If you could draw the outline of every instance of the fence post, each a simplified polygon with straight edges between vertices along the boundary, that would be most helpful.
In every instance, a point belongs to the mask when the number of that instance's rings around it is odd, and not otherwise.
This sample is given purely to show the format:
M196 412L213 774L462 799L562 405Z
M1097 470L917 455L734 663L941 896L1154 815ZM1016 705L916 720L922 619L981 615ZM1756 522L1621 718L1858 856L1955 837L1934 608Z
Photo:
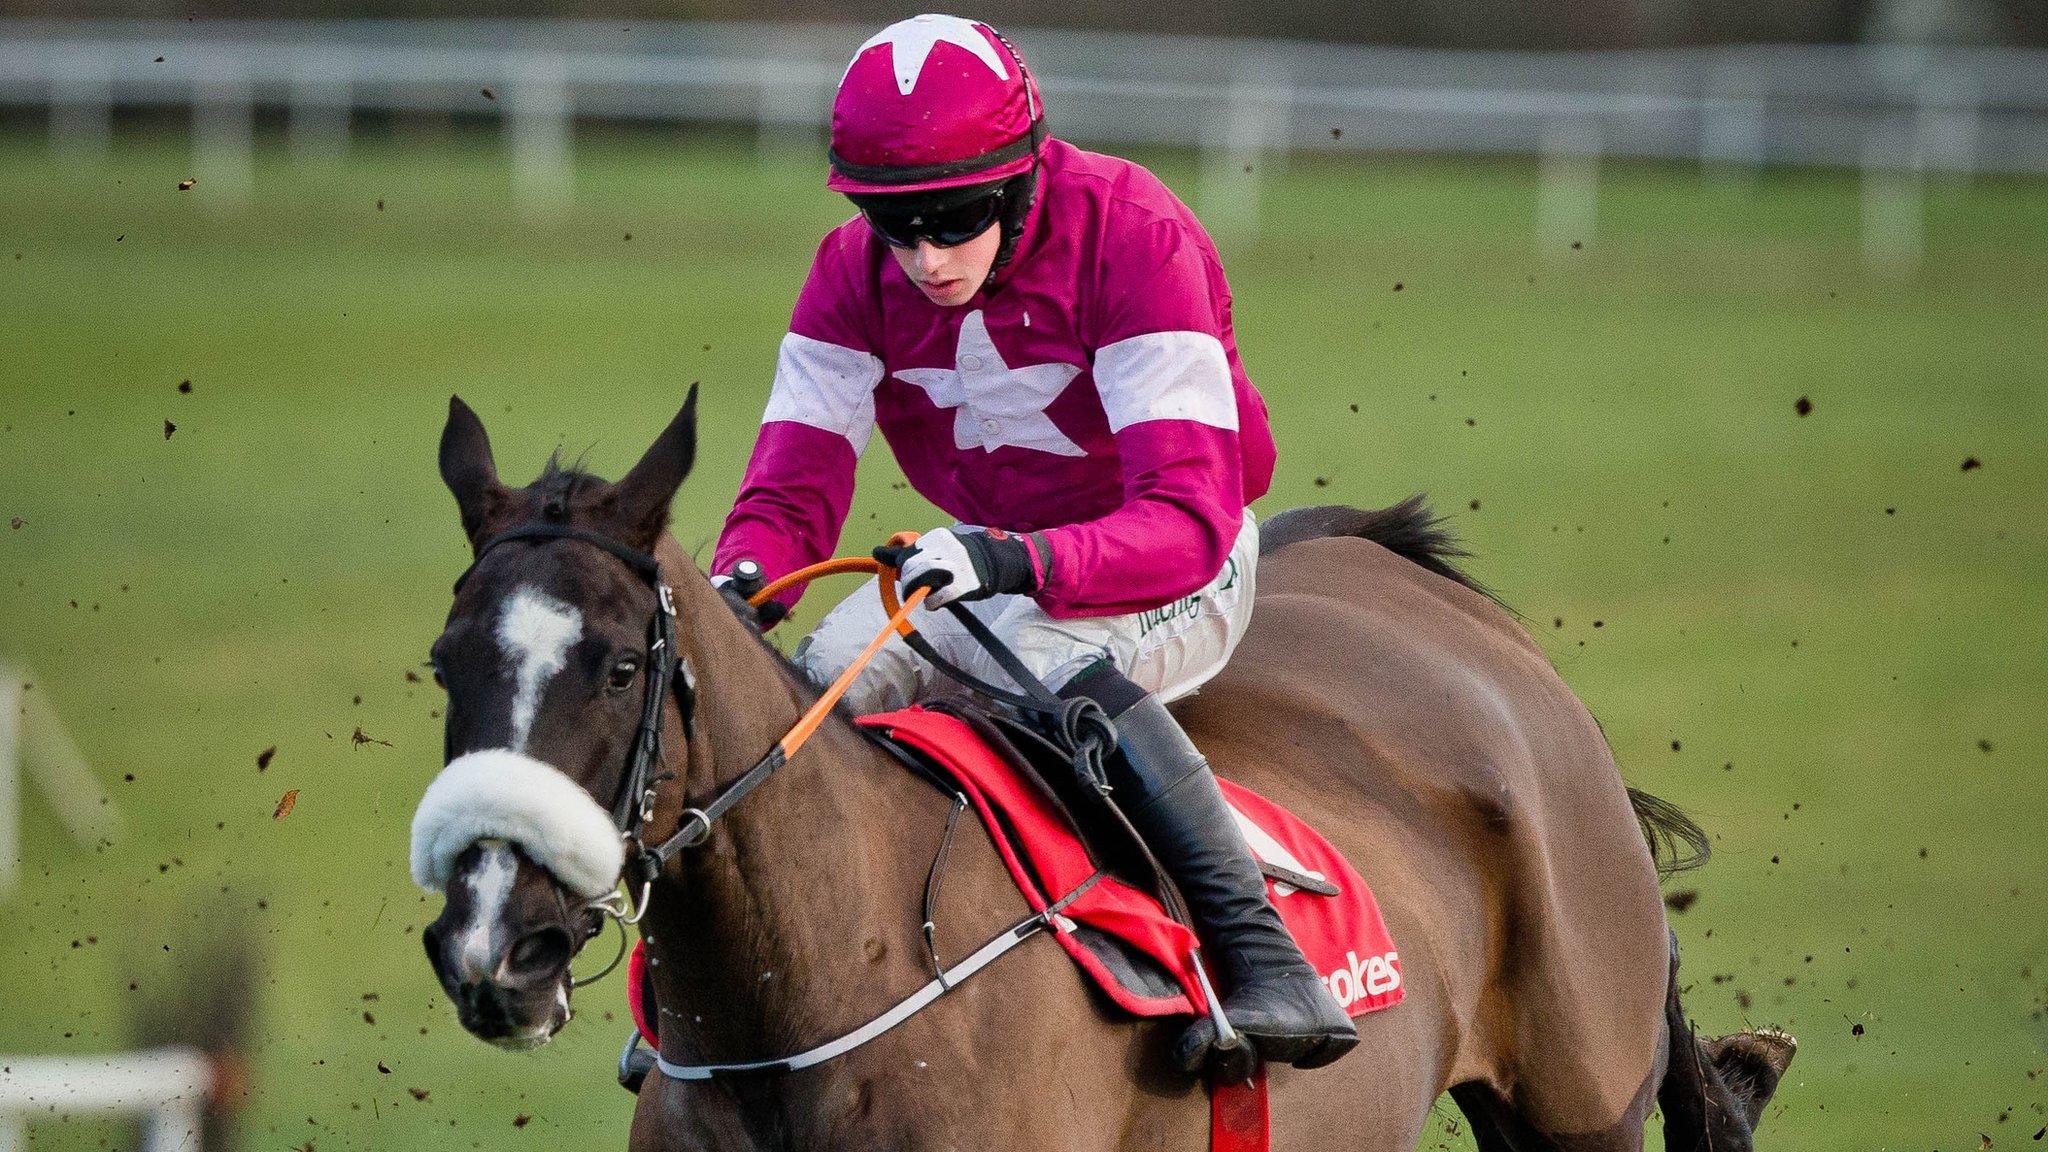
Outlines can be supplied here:
M31 716L40 735L31 742L25 735L23 763L28 764L27 750L36 752L31 774L36 777L46 803L54 810L74 841L82 847L120 835L124 827L123 818L62 722L48 693L36 693L22 710L24 733Z
M1225 104L1203 122L1198 132L1201 154L1200 199L1204 225L1215 237L1233 240L1255 234L1258 230L1262 181L1268 176L1261 168L1266 159L1287 147L1293 102L1292 79L1287 67L1274 57L1262 56L1239 67L1229 87L1220 94Z
M141 1152L193 1152L200 1146L203 1121L202 1100L187 1098L166 1103L148 1113L144 1128Z
M1894 123L1873 129L1865 141L1862 169L1862 248L1866 265L1879 273L1901 278L1909 276L1919 264L1924 250L1924 169L1918 150L1918 134Z
M808 103L813 88L808 75L793 70L787 61L764 59L759 62L759 90L755 108L757 156L764 161L790 161L813 162L817 159L819 111Z
M352 109L352 90L347 67L337 50L321 50L300 60L293 67L289 96L288 131L292 152L301 159L330 159L346 153Z
M514 200L527 212L548 213L567 207L573 196L573 150L571 111L565 63L558 54L537 51L518 54L510 60L512 79L507 96L506 128L510 152Z
M1766 104L1761 77L1753 62L1732 55L1713 68L1701 108L1700 160L1708 179L1727 184L1753 185L1766 158Z
M18 884L21 864L20 801L22 789L20 743L24 707L22 683L19 670L10 665L0 664L0 898L5 898ZM7 1150L4 1121L0 1121L0 1152Z
M1593 243L1597 222L1602 141L1599 126L1587 120L1555 120L1545 125L1541 135L1538 186L1535 214L1535 244L1540 255L1552 257L1570 252L1574 243L1590 248Z
M104 49L93 46L81 46L53 54L50 62L49 91L49 131L52 148L76 162L91 163L103 158L109 146L111 126L111 60Z
M251 185L253 161L253 98L248 74L241 63L219 56L207 60L200 79L195 83L193 121L193 175L206 202L216 207L236 207L247 201Z
M1918 85L1915 147L1922 166L1933 169L1949 184L1968 184L1975 172L1981 132L1982 84L1978 74L1960 65L1929 70Z

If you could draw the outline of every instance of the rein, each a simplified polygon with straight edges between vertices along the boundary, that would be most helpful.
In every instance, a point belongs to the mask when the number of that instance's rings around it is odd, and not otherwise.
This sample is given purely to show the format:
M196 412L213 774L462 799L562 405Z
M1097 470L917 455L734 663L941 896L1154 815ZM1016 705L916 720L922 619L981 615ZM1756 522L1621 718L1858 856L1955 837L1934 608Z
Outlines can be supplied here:
M645 835L661 784L675 775L654 770L661 761L661 712L664 698L675 693L687 738L693 730L694 688L677 646L674 598L656 558L599 533L567 525L542 523L513 528L486 541L454 585L457 593L491 551L509 542L572 540L600 548L625 563L656 595L647 668L647 693L631 751L610 811L629 852L618 890L585 904L585 910L604 917L621 925L621 958L625 950L625 928L644 918L653 885L677 851L706 843L716 822L790 760L813 735L892 634L900 635L919 655L962 684L1006 704L1047 717L1074 749L1076 766L1107 799L1100 758L1115 745L1114 727L1092 699L1063 700L1037 679L981 621L955 603L949 609L1022 690L1020 694L987 683L942 657L908 620L932 589L921 586L899 600L896 591L900 553L916 541L916 533L898 533L873 557L840 558L802 569L748 593L748 603L757 608L788 588L828 575L872 571L889 620L871 642L761 758L702 807L685 808L672 834L650 846ZM658 1069L678 1080L707 1080L726 1075L793 1071L832 1060L892 1030L1026 939L1053 926L1060 912L1091 889L1104 873L1099 871L1042 909L1008 927L950 968L942 965L936 953L933 918L938 876L966 797L956 793L945 836L926 881L923 932L934 979L851 1033L791 1056L756 1061L694 1065L676 1064L656 1051ZM601 979L619 966L617 956L600 973L571 983L580 988ZM628 1044L628 1053L641 1039L636 1030Z
M710 823L780 766L813 731L893 633L934 666L963 685L999 701L1047 717L1072 754L1077 770L1099 791L1108 809L1125 819L1112 802L1100 759L1116 742L1114 727L1096 702L1085 697L1065 701L1038 679L980 620L957 603L946 606L1022 690L1021 695L991 685L942 657L907 618L931 590L920 586L899 604L896 591L900 554L916 541L916 533L898 533L873 556L838 558L798 570L762 587L757 569L736 573L735 586L757 610L786 589L829 575L872 572L889 621L774 750L726 790L710 808L685 812L685 828L693 818L701 832L685 846L708 838ZM937 954L935 917L939 883L957 822L969 801L956 790L945 830L924 884L922 934L932 978L886 1011L850 1032L790 1056L740 1062L685 1064L670 1061L657 1044L655 1066L664 1076L681 1081L707 1081L735 1075L788 1073L830 1062L889 1032L1037 933L1054 928L1063 910L1091 890L1105 874L1100 868L1072 889L995 936L949 968ZM1160 890L1169 912L1186 922L1185 909L1163 871L1125 820L1125 825L1161 880ZM1238 1042L1198 961L1196 966L1211 1013L1227 1047ZM620 1061L622 1069L642 1037L635 1030Z
M600 548L622 561L657 594L647 665L647 693L627 764L611 808L612 820L627 844L628 859L621 883L628 891L610 893L585 906L625 926L637 924L645 913L652 885L678 850L703 844L709 837L712 823L761 785L808 741L892 633L914 634L907 617L929 593L919 588L899 604L894 594L894 568L871 560L853 560L865 570L883 573L884 602L891 614L888 625L765 755L703 808L687 808L670 836L649 846L644 827L651 820L659 785L674 775L654 772L661 759L661 709L673 683L687 738L693 726L694 690L675 642L676 615L672 593L656 558L602 534L570 525L541 523L516 527L487 540L453 586L457 594L490 552L501 545L521 540L574 540ZM810 568L777 582L774 592L814 575ZM830 570L815 575L857 570L838 560L816 567ZM578 984L595 982L616 967L616 960L602 972ZM639 894L636 902L629 889L636 881Z

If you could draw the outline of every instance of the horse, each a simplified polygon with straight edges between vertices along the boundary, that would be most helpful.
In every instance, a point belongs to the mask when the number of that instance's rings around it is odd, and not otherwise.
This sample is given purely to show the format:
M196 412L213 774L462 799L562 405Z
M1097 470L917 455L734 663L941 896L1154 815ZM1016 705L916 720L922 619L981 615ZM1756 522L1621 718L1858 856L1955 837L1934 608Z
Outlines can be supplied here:
M1625 786L1598 725L1514 617L1454 566L1460 553L1418 498L1377 512L1328 507L1283 514L1268 524L1253 624L1227 669L1175 711L1219 771L1305 816L1368 876L1400 952L1406 1001L1360 1018L1358 1050L1323 1070L1270 1069L1271 1148L1410 1150L1446 1091L1462 1111L1482 1152L1641 1150L1651 1108L1662 1105L1667 1150L1744 1150L1794 1050L1791 1037L1767 1030L1702 1041L1684 1019L1658 867L1705 836L1675 809ZM819 694L759 633L741 603L709 582L665 528L695 454L695 392L630 472L615 484L555 460L526 488L501 484L483 423L453 398L438 461L478 559L456 593L432 662L448 696L445 758L454 763L538 762L541 775L434 785L443 910L423 935L430 963L468 1032L510 1049L542 1045L570 1019L571 960L619 906L596 895L618 879L618 855L566 850L544 806L525 828L462 818L493 789L570 788L576 804L625 812L642 709L660 756L647 783L640 830L663 834L693 821L792 726ZM943 837L955 840L932 914L935 954L956 959L1029 914L987 834L948 831L951 802L834 711L785 767L664 860L637 902L664 1055L701 1064L776 1059L850 1032L931 979L920 898ZM1086 1152L1205 1147L1211 1121L1204 1079L1172 1069L1167 1048L1180 1023L1124 1019L1086 987L1057 943L1040 932L891 1032L815 1068L696 1080L649 1075L632 1114L630 1150L1055 1147ZM678 680L655 701L657 665L673 656ZM674 628L651 646L649 626L672 602ZM658 560L661 590L629 561L641 553Z

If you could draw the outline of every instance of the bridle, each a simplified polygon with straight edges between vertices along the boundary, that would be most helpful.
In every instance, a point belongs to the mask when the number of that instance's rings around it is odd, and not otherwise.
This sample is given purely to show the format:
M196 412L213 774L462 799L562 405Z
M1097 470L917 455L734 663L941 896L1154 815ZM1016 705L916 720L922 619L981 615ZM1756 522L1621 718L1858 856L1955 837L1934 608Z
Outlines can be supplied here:
M958 604L948 607L1023 690L1021 696L977 679L943 659L908 622L931 589L922 586L897 599L898 561L884 556L914 543L916 534L900 533L872 559L835 560L803 569L746 596L756 608L783 589L835 571L874 571L888 620L878 635L760 759L701 808L685 808L670 836L650 846L645 836L660 785L675 775L660 771L662 704L674 692L687 740L693 732L694 684L677 646L675 602L656 558L602 534L564 524L540 523L512 528L485 541L454 586L457 593L493 548L515 541L575 540L602 549L622 561L655 592L645 698L639 725L611 808L612 821L625 841L626 855L618 890L587 902L581 911L600 916L585 942L609 919L620 925L620 952L601 972L570 982L580 988L602 979L618 967L626 951L626 928L644 918L653 884L676 852L708 841L714 822L762 784L807 741L889 637L898 635L949 675L1012 705L1058 718L1081 772L1102 790L1100 756L1115 743L1115 730L1093 700L1062 701L1030 673L1007 647ZM956 822L969 801L954 789L955 803L925 885L925 947L935 977L900 1002L853 1031L797 1054L761 1060L714 1064L681 1065L656 1052L656 1065L665 1076L680 1080L704 1080L733 1074L790 1072L834 1060L900 1025L1031 936L1054 927L1063 911L1101 880L1101 870L1004 930L949 968L939 961L932 922L937 883ZM1224 1048L1238 1043L1198 960L1195 967ZM636 1030L628 1044L628 1053L642 1039Z
M673 595L657 559L598 532L559 523L536 523L513 528L486 540L453 587L457 593L491 551L511 541L574 540L599 548L622 561L655 592L657 605L651 624L643 711L611 809L612 822L625 842L626 857L618 889L588 902L579 910L599 916L585 940L599 933L606 918L619 924L621 947L611 963L594 975L571 980L577 988L600 980L616 968L626 952L626 927L638 924L646 912L653 885L678 851L706 843L715 822L777 771L815 731L887 636L898 629L908 632L907 616L928 594L922 588L896 604L890 596L891 625L762 757L703 806L684 809L673 833L650 845L644 830L652 818L659 786L675 774L658 770L662 760L661 727L663 701L673 692L677 700L686 740L692 735L695 695L693 680L676 644L676 614Z
M626 862L619 889L587 903L582 910L613 919L623 926L637 924L645 913L652 885L676 850L699 843L709 835L708 821L700 827L692 819L704 815L694 808L686 812L679 830L655 845L648 845L644 830L652 816L659 786L674 774L656 771L662 762L661 720L664 700L673 693L677 701L686 741L693 732L695 694L693 680L676 645L676 615L671 587L664 581L659 560L600 533L564 524L540 523L516 527L490 538L478 548L473 562L454 583L457 594L489 553L501 545L517 541L575 540L601 549L625 563L656 595L656 607L649 628L650 639L646 665L646 688L641 715L609 813L627 848ZM578 982L578 986L600 979L616 966L616 960L602 972ZM602 917L590 935L602 929Z

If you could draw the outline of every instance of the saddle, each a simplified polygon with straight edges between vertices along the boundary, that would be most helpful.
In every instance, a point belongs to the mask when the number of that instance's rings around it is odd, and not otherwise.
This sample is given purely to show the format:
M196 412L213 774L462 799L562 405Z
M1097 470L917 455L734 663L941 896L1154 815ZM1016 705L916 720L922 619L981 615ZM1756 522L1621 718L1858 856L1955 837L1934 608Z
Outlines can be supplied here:
M1193 931L1171 912L1178 896L1112 805L1104 804L1061 746L1012 714L945 702L860 719L860 726L908 753L963 793L984 823L1020 890L1036 910L1092 884L1055 918L1056 937L1100 992L1124 1011L1141 1018L1206 1011L1206 984L1195 968ZM1354 1017L1398 1003L1403 993L1397 951L1366 881L1329 841L1286 809L1231 781L1219 779L1219 785L1266 876L1274 906L1339 1003Z
M997 755L1007 761L1020 778L1035 783L1073 827L1084 848L1110 872L1133 883L1150 886L1164 904L1172 899L1159 890L1171 880L1151 865L1149 853L1132 828L1105 805L1074 768L1071 755L1037 726L1009 711L984 707L969 697L927 702L925 710L943 713L961 721ZM1269 881L1329 897L1341 896L1341 887L1325 878L1297 870L1282 861L1259 858L1260 869Z

